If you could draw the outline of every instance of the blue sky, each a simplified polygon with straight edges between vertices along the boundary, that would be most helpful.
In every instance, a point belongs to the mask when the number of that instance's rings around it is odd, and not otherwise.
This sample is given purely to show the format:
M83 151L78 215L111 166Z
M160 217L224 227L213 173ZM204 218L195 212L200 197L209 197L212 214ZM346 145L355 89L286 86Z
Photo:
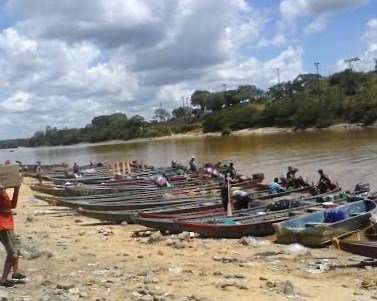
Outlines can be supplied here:
M60 128L83 127L95 116L123 112L130 117L138 113L149 120L160 103L169 110L177 107L196 90L203 89L213 91L250 84L266 89L277 82L276 70L278 67L281 81L293 80L298 74L316 72L314 63L319 62L320 74L326 75L343 70L348 66L343 60L357 56L361 59L352 66L359 71L368 71L374 69L374 60L377 56L377 0L285 0L281 1L223 0L48 0L0 0L0 108L3 113L0 122L0 139L30 137L35 132L49 126Z

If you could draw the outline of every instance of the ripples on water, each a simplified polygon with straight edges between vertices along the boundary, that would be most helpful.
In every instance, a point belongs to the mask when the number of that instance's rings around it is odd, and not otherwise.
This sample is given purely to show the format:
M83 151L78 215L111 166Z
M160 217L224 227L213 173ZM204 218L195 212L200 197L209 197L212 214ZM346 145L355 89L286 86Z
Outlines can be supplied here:
M64 162L71 165L75 162L82 164L87 164L91 161L98 161L110 159L117 160L122 160L126 158L136 159L140 162L161 166L168 165L172 159L185 163L194 154L200 164L207 162L233 162L239 172L251 175L258 172L263 172L268 180L285 172L289 165L299 168L299 174L307 176L309 180L317 181L318 177L317 170L321 168L347 189L352 189L357 181L366 181L370 183L372 188L377 190L377 172L375 166L375 162L377 150L377 130L370 130L329 131L311 132L287 133L241 136L213 137L202 137L156 140L106 145L80 145L64 147L22 148L16 149L12 152L8 150L0 150L0 160L4 161L8 159L31 163L40 160L46 164Z

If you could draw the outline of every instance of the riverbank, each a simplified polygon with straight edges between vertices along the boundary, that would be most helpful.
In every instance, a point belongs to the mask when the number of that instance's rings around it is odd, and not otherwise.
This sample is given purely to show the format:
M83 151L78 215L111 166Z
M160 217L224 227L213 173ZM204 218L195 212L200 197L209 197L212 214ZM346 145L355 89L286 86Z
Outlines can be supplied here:
M260 135L269 135L285 133L304 132L327 131L331 132L338 131L359 131L367 129L377 129L377 124L366 127L361 124L348 124L344 123L330 126L326 128L308 128L299 130L292 128L269 127L246 129L232 131L228 136L237 136ZM222 136L222 132L203 133L202 129L189 132L178 134L174 134L165 136L149 138L139 138L125 141L121 140L114 140L96 143L96 145L105 145L134 143L163 140L180 139L200 138L207 137L218 137ZM84 143L81 145L88 145L88 143Z
M101 223L96 220L80 216L66 208L50 206L43 202L35 200L28 186L22 185L19 203L15 216L16 232L19 236L22 255L20 266L27 276L26 283L17 285L13 288L0 288L0 296L9 300L41 300L45 301L66 300L145 300L197 301L246 300L271 301L292 299L297 300L350 300L365 301L377 298L377 285L376 269L331 268L332 264L346 264L358 262L363 258L329 248L319 249L304 249L296 245L289 246L273 244L274 236L261 239L249 238L241 240L209 239L201 239L190 233L185 233L178 236L162 236L139 225L112 225ZM1 247L2 259L5 253Z

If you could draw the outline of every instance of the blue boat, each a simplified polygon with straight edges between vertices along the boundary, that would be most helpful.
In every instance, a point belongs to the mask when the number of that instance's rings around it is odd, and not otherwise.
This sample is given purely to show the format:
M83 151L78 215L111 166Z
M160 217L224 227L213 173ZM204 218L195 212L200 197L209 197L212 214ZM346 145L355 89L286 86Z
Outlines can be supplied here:
M310 247L319 247L330 243L333 238L338 238L346 235L355 230L365 228L370 222L370 217L372 213L376 213L377 204L370 200L362 200L342 205L334 208L323 210L303 216L273 224L278 243L290 244L291 243L298 243Z

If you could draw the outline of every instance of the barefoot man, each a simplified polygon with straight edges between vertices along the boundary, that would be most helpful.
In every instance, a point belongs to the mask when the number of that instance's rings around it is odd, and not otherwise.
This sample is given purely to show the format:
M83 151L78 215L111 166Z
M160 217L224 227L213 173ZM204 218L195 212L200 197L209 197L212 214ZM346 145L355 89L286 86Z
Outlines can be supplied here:
M19 280L27 277L20 273L18 265L19 261L19 251L17 247L15 238L14 229L14 224L13 220L12 211L17 205L18 198L20 186L14 187L13 197L10 199L7 193L5 188L0 184L0 240L4 247L6 251L6 259L5 261L2 275L0 279L0 286L9 287L14 286L15 282L12 280L8 280L8 276L13 269L12 279Z

